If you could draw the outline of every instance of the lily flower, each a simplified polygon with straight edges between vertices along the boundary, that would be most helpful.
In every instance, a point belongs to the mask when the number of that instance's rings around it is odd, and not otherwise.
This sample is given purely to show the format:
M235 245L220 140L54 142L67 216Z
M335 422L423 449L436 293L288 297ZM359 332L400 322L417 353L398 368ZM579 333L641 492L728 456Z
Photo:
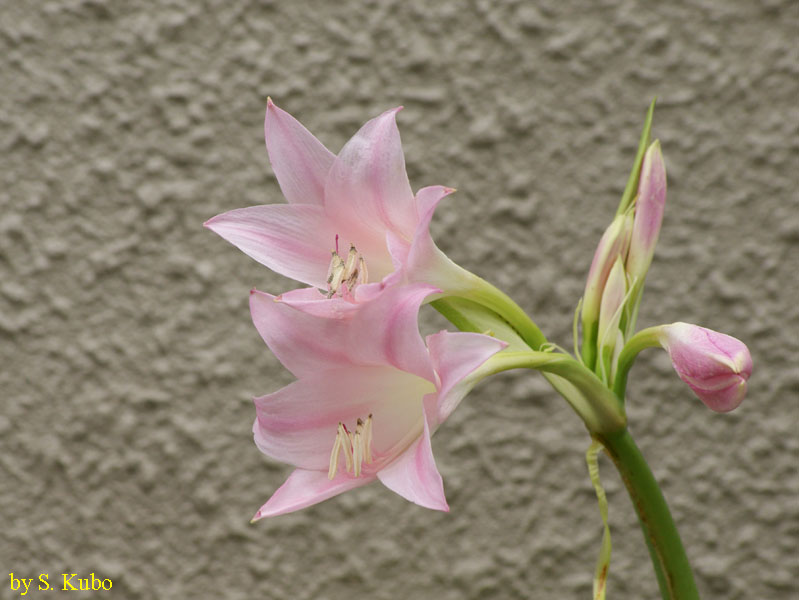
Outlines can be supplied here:
M296 467L287 480L257 512L253 520L299 510L378 479L394 492L424 507L448 512L442 481L433 457L430 436L443 423L481 376L474 371L507 344L482 334L438 332L422 340L417 323L418 309L425 299L439 290L423 283L389 287L375 299L352 310L321 316L299 309L268 294L253 290L250 299L253 322L266 343L298 380L274 393L255 399L257 417L253 427L255 443L268 456Z
M441 186L426 187L413 194L407 177L404 158L395 117L401 107L390 110L367 122L335 156L291 115L277 107L270 99L267 104L265 123L266 146L273 169L288 204L275 204L236 209L213 217L205 225L254 259L281 274L314 287L322 292L302 290L287 293L281 299L288 303L298 302L298 307L317 312L329 309L328 303L318 306L310 303L339 297L352 303L370 300L391 282L426 282L444 291L473 286L476 277L450 261L435 245L429 233L429 225L438 201L455 190Z
M728 412L740 405L746 393L748 380L752 371L752 360L748 349L744 343L734 337L695 325L678 322L658 328L658 336L660 343L668 352L675 370L679 376L694 392L707 407L716 412Z

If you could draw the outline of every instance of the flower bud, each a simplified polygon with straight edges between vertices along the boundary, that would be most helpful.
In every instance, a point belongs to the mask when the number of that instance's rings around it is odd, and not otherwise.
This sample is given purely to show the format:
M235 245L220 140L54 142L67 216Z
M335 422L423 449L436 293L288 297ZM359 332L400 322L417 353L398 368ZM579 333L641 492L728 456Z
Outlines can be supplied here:
M728 412L736 408L743 400L747 387L747 382L752 370L752 362L750 354L745 344L733 337L691 324L678 322L661 327L658 338L661 344L668 352L674 367L680 377L710 409L719 412Z
M628 246L633 222L631 215L617 215L605 231L598 245L590 268L582 301L581 316L583 335L583 356L590 368L593 368L594 349L597 341L597 330L603 293L607 280L613 266L620 256L623 261Z
M635 214L626 266L628 273L633 281L642 281L645 277L652 260L662 221L666 197L666 176L664 163L659 141L655 140L650 146L646 153L643 161L639 183L637 199L635 203Z
M598 324L598 356L602 366L602 371L609 375L611 371L610 367L620 332L619 327L622 306L627 293L626 276L622 258L618 257L609 274L602 295L600 312Z

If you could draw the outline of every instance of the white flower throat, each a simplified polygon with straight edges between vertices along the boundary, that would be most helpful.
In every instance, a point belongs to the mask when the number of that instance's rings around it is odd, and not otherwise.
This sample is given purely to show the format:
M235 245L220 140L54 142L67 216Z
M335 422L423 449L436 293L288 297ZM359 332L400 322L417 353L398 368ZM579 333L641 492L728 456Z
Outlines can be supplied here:
M338 247L338 234L336 240L336 249L331 252L331 260L328 271L327 282L328 290L327 297L331 298L336 295L346 296L353 292L356 286L362 283L368 283L368 274L366 264L363 257L352 243L345 261L340 255Z
M358 418L354 432L350 432L344 424L339 421L336 437L330 458L328 477L331 481L335 477L338 471L340 456L343 451L345 459L345 466L346 472L351 473L356 477L360 476L364 462L369 465L373 459L371 447L372 439L372 414L365 420Z

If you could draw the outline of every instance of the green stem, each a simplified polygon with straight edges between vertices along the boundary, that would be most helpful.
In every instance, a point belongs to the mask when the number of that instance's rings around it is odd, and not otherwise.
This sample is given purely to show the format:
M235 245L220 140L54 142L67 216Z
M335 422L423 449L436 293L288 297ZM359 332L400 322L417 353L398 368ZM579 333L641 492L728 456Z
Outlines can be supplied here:
M507 350L490 357L483 365L473 372L472 377L478 380L489 375L517 368L527 368L541 371L544 375L569 403L591 432L611 432L624 430L627 422L625 413L615 396L599 379L595 374L569 355L553 352L526 351L516 352Z
M659 335L663 326L655 326L640 331L627 341L619 355L613 389L616 396L623 402L626 392L627 376L638 354L643 350L647 348L660 346L660 339Z
M547 341L542 331L518 305L506 294L485 280L475 276L480 284L470 292L468 298L492 310L505 319L517 332L522 339L534 350L539 350Z
M644 457L627 430L617 432L595 435L605 448L619 472L635 507L656 574L663 600L700 600L691 568L683 546L665 499Z

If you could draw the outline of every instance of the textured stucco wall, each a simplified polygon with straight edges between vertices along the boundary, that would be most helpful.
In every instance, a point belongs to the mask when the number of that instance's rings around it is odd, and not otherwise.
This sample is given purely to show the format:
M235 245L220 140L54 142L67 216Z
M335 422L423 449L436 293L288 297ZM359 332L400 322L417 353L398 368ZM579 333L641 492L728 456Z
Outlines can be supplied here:
M0 572L0 598L12 597L7 576L93 572L113 580L112 598L373 599L588 598L602 527L584 463L586 432L566 404L533 374L504 374L480 385L433 440L452 512L427 512L374 484L302 512L249 526L248 520L290 470L261 456L251 441L252 398L292 381L259 339L248 317L249 287L278 292L293 287L200 226L219 211L281 199L263 147L262 120L267 95L298 117L335 152L368 117L403 103L399 120L412 186L444 183L460 190L439 208L434 227L439 245L455 260L511 292L555 341L568 346L572 314L597 239L612 215L628 172L646 106L658 94L654 133L662 142L670 175L667 214L641 314L642 325L683 320L725 331L749 343L756 364L748 398L732 415L710 414L672 373L666 355L650 350L633 370L629 412L632 429L663 485L706 599L785 599L797 597L799 529L799 342L799 180L799 4L790 0L639 3L631 1L242 1L3 0L0 5ZM601 467L610 500L614 552L610 598L656 598L655 581L630 503L610 464Z

